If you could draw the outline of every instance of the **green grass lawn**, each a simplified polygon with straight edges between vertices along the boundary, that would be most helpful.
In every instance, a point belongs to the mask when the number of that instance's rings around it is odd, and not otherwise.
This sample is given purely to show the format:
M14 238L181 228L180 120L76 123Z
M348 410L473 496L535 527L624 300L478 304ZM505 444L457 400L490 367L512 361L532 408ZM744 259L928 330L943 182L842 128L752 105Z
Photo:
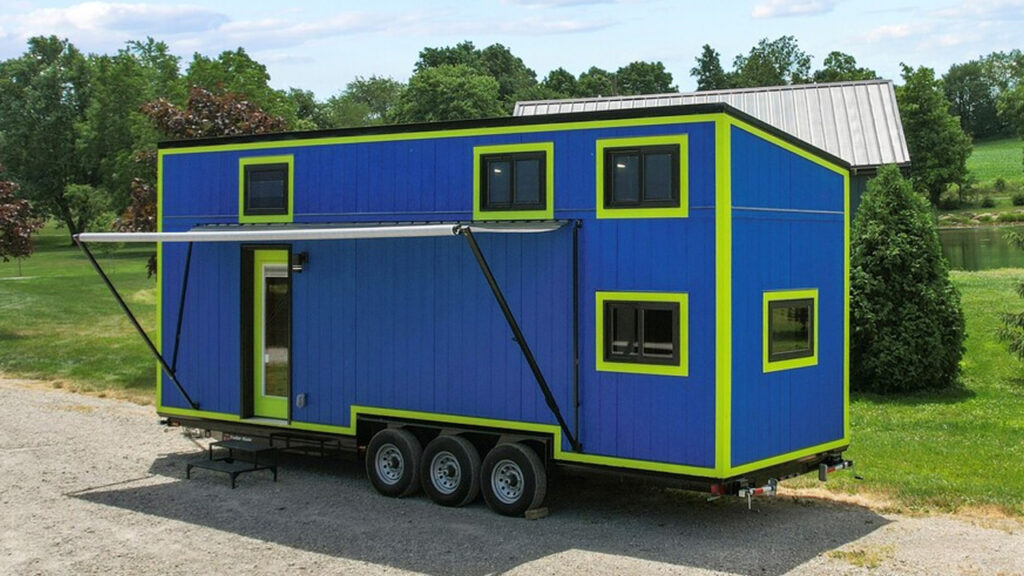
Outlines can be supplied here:
M1008 182L1019 182L1024 181L1024 171L1022 171L1022 157L1024 157L1024 141L1017 138L1009 138L998 140L980 141L974 142L972 154L967 161L967 167L982 188L990 188L997 178L1002 177Z
M982 272L953 272L954 280L962 292L968 332L963 390L930 395L889 398L854 395L851 408L852 446L847 455L856 461L860 482L847 472L836 473L826 486L833 491L885 496L904 509L953 511L965 508L993 509L1024 516L1024 369L995 338L999 312L1024 308L1024 302L1014 292L1015 281L1024 277L1024 270L998 270ZM70 388L152 401L155 365L144 346L78 248L69 247L66 232L47 227L37 239L37 253L23 263L24 278L16 280L17 266L14 262L0 264L0 373L62 382ZM152 332L155 310L155 284L144 272L151 246L131 246L99 258L146 327ZM818 484L809 477L786 483L798 487Z
M966 508L989 509L1024 516L1024 368L995 337L1000 312L1023 309L1024 303L1013 291L1017 281L1024 278L1024 269L1006 269L977 272L952 272L954 282L961 290L968 331L967 350L963 364L963 389L938 394L884 398L854 394L851 406L852 444L847 456L855 461L860 482L848 473L836 473L826 486L833 491L881 495L908 509L954 511ZM815 483L803 478L796 485L809 486Z
M67 232L49 225L35 238L36 253L22 263L22 277L18 277L17 262L0 263L0 374L43 379L84 391L102 391L107 394L131 397L136 400L151 399L155 382L155 370L152 357L80 250L71 246ZM145 265L153 245L130 245L107 254L98 253L97 258L150 334L155 325L155 280L146 277Z

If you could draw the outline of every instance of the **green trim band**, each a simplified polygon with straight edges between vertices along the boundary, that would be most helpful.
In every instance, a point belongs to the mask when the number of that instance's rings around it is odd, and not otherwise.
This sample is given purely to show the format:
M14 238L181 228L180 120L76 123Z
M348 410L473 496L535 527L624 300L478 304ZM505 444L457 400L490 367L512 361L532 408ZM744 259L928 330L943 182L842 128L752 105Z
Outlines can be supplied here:
M609 372L671 376L688 376L688 329L689 325L688 310L688 293L626 292L616 292L598 291L595 295L596 307L595 318L596 370L600 372ZM604 358L604 343L605 339L604 320L604 305L606 301L659 302L676 303L679 308L678 344L679 348L679 363L674 365L621 362L609 361Z
M763 372L766 373L818 365L819 351L819 294L818 289L802 289L798 290L787 290L767 291L763 293ZM773 302L791 300L807 300L808 298L813 301L812 327L813 331L812 340L812 355L803 357L784 360L770 360L769 324L770 304Z
M238 218L240 223L292 223L294 218L294 155L275 155L273 156L260 156L239 158ZM286 164L288 172L287 195L287 214L273 215L245 215L245 169L249 166L269 165L267 164Z
M605 139L597 139L595 156L596 172L596 217L600 219L653 218L684 218L688 216L688 175L689 171L688 134L675 134L668 135ZM637 208L613 208L605 206L605 150L609 148L653 146L664 146L667 145L676 145L680 148L678 153L679 167L678 184L679 207Z

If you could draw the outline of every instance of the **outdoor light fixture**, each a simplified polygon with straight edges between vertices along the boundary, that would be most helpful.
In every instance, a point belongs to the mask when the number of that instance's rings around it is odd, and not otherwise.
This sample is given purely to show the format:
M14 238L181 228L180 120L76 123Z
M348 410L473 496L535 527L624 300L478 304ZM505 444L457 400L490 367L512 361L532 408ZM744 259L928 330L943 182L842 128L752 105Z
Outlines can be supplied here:
M293 253L291 256L291 271L294 273L300 273L303 271L303 267L308 261L308 252L300 252L298 253Z

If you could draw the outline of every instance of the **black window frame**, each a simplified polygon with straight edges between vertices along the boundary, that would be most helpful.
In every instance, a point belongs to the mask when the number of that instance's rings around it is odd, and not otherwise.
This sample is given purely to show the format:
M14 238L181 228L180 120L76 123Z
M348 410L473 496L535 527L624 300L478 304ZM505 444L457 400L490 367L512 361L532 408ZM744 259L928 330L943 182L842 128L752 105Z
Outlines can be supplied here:
M681 359L680 302L647 301L639 300L604 300L603 305L603 339L602 347L604 362L656 365L679 366ZM672 336L673 352L671 357L665 356L645 356L644 351L645 346L644 335L644 313L648 310L668 311L672 312ZM637 343L637 354L617 354L612 352L612 346L614 334L613 325L616 308L629 308L635 311L636 317Z
M243 167L243 216L287 216L290 211L291 193L289 189L290 183L290 166L286 161L262 164L248 164ZM271 209L265 208L250 208L250 178L253 173L264 172L276 172L283 171L283 179L284 207Z
M768 304L768 361L773 362L814 357L816 353L815 346L815 323L817 319L815 315L815 298L796 298L794 299L786 299L770 300ZM806 349L781 352L773 352L772 347L774 331L774 316L773 312L780 308L808 308L808 345Z
M537 151L497 153L480 155L479 178L480 202L479 211L484 212L542 211L547 210L548 196L547 151ZM523 203L516 203L516 172L515 167L516 161L538 159L539 163L538 194L539 202ZM510 200L508 204L493 205L490 201L490 193L488 184L489 162L507 161L510 166L509 191Z
M604 173L604 207L608 209L639 208L677 208L681 207L680 174L680 144L660 144L656 145L618 147L608 147L603 149ZM666 154L670 154L671 184L672 197L668 199L645 199L644 195L646 179L645 157L650 154ZM640 159L638 168L640 175L638 197L637 201L616 201L614 184L615 180L616 155L638 155Z

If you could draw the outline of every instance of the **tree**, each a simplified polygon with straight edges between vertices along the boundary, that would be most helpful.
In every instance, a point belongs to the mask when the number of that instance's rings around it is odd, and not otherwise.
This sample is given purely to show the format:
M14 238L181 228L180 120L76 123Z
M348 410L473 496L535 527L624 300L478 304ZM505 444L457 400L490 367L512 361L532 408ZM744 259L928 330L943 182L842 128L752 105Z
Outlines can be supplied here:
M17 198L18 185L11 181L0 180L0 260L7 262L12 258L17 259L19 266L18 276L21 276L21 261L32 253L33 248L30 236L41 227L43 223L41 219L33 217L30 201ZM0 175L4 174L4 168L0 164Z
M518 95L537 85L536 72L529 68L504 45L494 44L479 51L471 41L463 41L453 47L433 48L423 48L414 69L416 74L435 68L446 66L464 66L477 74L491 76L498 84L498 98L505 113L511 112Z
M111 208L116 212L122 211L130 201L130 190L133 179L147 176L135 159L136 153L154 148L159 136L157 132L139 110L141 105L161 97L176 102L184 102L185 92L179 74L179 58L170 54L166 44L149 38L144 42L131 41L114 56L90 56L89 61L90 68L89 101L84 120L77 126L77 146L81 153L87 182L94 186L109 200Z
M69 184L87 182L87 175L76 146L77 124L83 120L88 104L89 69L85 58L70 42L52 36L30 38L26 54L0 63L0 126L4 132L0 144L0 155L26 196L41 213L58 218L72 235L83 231L85 223L74 211L64 194Z
M569 98L578 95L577 78L561 66L549 72L547 76L542 80L541 85L552 93L555 98Z
M1001 313L1001 326L998 332L999 339L1007 344L1010 352L1020 360L1024 360L1024 311L1013 313ZM1011 244L1019 249L1024 249L1024 235L1014 231L1009 231L1004 234ZM1024 282L1017 282L1016 291L1019 297L1024 298Z
M730 79L722 67L720 61L720 54L707 43L702 48L701 55L696 58L697 65L690 70L690 75L697 79L697 91L716 90L726 89L730 87Z
M329 98L319 106L319 116L321 123L320 128L337 128L365 126L374 124L370 107L363 102L359 102L348 93L342 93Z
M965 328L959 293L949 278L947 263L942 256L934 219L928 205L895 166L883 166L868 186L853 224L851 247L851 384L854 389L884 393L898 393L946 388L956 383L964 350Z
M615 78L612 73L597 67L592 67L585 72L581 73L577 81L577 96L582 97L613 96L618 95Z
M396 107L405 88L404 84L389 77L374 76L367 78L358 76L346 85L345 96L355 104L362 104L367 110L366 125L390 123Z
M858 81L875 79L879 77L874 70L857 66L856 59L851 55L836 50L828 54L824 60L822 69L815 71L813 78L816 83L827 82Z
M997 91L988 75L986 66L982 60L973 60L965 63L952 65L949 70L943 77L943 85L946 96L951 104L950 113L959 117L961 127L964 132L976 138L983 138L997 135L1004 129L997 113Z
M951 185L965 183L967 175L966 160L971 150L971 141L961 128L957 118L949 114L950 103L946 98L941 79L936 79L932 69L924 67L914 69L901 63L904 85L897 87L896 93L908 146L912 161L911 174L915 189L937 206L941 195Z
M411 76L407 89L403 92L396 110L396 119L401 122L432 122L501 116L504 112L498 98L498 82L492 77L461 64L456 66L444 65L422 69Z
M664 64L660 62L647 62L637 61L619 68L615 74L619 95L660 94L658 93L678 92L677 86L672 85L673 75L666 71Z
M242 96L251 101L261 110L273 116L281 117L291 125L298 121L298 113L293 102L289 99L284 91L276 90L269 86L270 76L265 65L253 60L242 47L232 51L224 51L215 59L196 53L185 74L185 82L188 87L200 87L214 94L225 94L229 93Z
M750 51L747 55L737 55L734 61L732 78L736 87L761 87L805 83L810 80L810 64L811 56L800 49L795 36L783 36L770 42L766 37L762 39Z

